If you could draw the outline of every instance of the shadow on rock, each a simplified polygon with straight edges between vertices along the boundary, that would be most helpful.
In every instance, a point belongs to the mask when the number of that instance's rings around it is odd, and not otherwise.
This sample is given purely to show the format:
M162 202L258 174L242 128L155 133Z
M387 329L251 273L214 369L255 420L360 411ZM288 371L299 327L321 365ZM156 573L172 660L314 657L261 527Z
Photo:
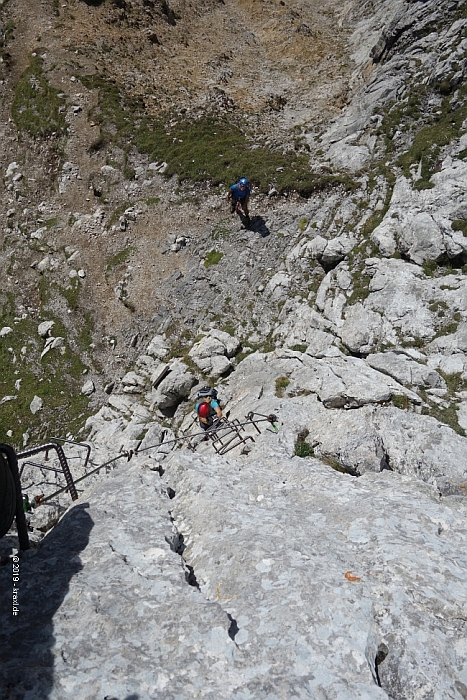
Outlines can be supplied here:
M258 215L251 217L249 226L247 226L246 217L241 216L243 226L249 230L259 234L263 238L264 238L270 235L270 231L267 226L265 221L262 217Z
M54 651L53 617L62 604L69 589L70 580L83 568L78 555L87 547L90 532L94 524L87 511L88 504L81 504L68 511L55 529L45 538L35 554L32 550L21 556L19 563L19 583L12 584L12 564L8 563L0 571L0 594L3 605L0 614L0 625L2 632L0 647L1 666L0 671L0 695L5 700L22 700L27 697L42 700L48 698L53 687ZM15 617L12 613L13 584L17 587L19 612Z

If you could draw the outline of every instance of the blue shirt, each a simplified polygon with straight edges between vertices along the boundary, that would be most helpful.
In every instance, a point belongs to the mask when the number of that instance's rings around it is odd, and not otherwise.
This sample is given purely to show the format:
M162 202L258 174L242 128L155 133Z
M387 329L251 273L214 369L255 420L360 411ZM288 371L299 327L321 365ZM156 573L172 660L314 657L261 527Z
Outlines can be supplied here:
M250 196L251 192L250 188L246 185L245 189L241 190L239 184L237 183L230 187L230 191L234 199L241 200L245 198L246 196Z

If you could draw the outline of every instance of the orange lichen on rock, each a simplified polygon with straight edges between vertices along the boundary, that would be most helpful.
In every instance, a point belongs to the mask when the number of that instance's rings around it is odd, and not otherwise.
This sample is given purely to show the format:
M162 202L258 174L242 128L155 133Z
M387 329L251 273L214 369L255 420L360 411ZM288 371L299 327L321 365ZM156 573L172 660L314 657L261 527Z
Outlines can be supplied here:
M352 570L345 572L344 576L348 581L353 582L361 581L361 579L360 577L352 576Z

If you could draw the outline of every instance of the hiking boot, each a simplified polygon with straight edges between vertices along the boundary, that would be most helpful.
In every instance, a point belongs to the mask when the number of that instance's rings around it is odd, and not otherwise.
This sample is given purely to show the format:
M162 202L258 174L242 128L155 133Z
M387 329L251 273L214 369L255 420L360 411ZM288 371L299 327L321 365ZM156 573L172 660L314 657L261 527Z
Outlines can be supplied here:
M249 228L251 224L251 221L249 216L246 216L245 221L246 227L248 227Z

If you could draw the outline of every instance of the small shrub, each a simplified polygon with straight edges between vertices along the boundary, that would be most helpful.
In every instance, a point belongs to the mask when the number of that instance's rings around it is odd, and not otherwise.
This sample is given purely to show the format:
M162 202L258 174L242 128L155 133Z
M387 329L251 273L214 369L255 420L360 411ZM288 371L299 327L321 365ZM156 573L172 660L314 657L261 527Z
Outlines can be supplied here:
M236 329L234 325L231 321L229 321L220 329L223 331L227 333L231 336L234 337L235 335Z
M433 260L429 260L431 261L425 261L423 264L423 269L426 276L433 276L435 273L438 267L437 262Z
M402 410L408 410L410 407L410 402L407 396L405 395L393 395L391 401L392 399L392 404L397 408L401 409Z
M310 444L305 441L297 441L295 444L295 455L302 458L310 457L314 456L314 452L313 448Z

